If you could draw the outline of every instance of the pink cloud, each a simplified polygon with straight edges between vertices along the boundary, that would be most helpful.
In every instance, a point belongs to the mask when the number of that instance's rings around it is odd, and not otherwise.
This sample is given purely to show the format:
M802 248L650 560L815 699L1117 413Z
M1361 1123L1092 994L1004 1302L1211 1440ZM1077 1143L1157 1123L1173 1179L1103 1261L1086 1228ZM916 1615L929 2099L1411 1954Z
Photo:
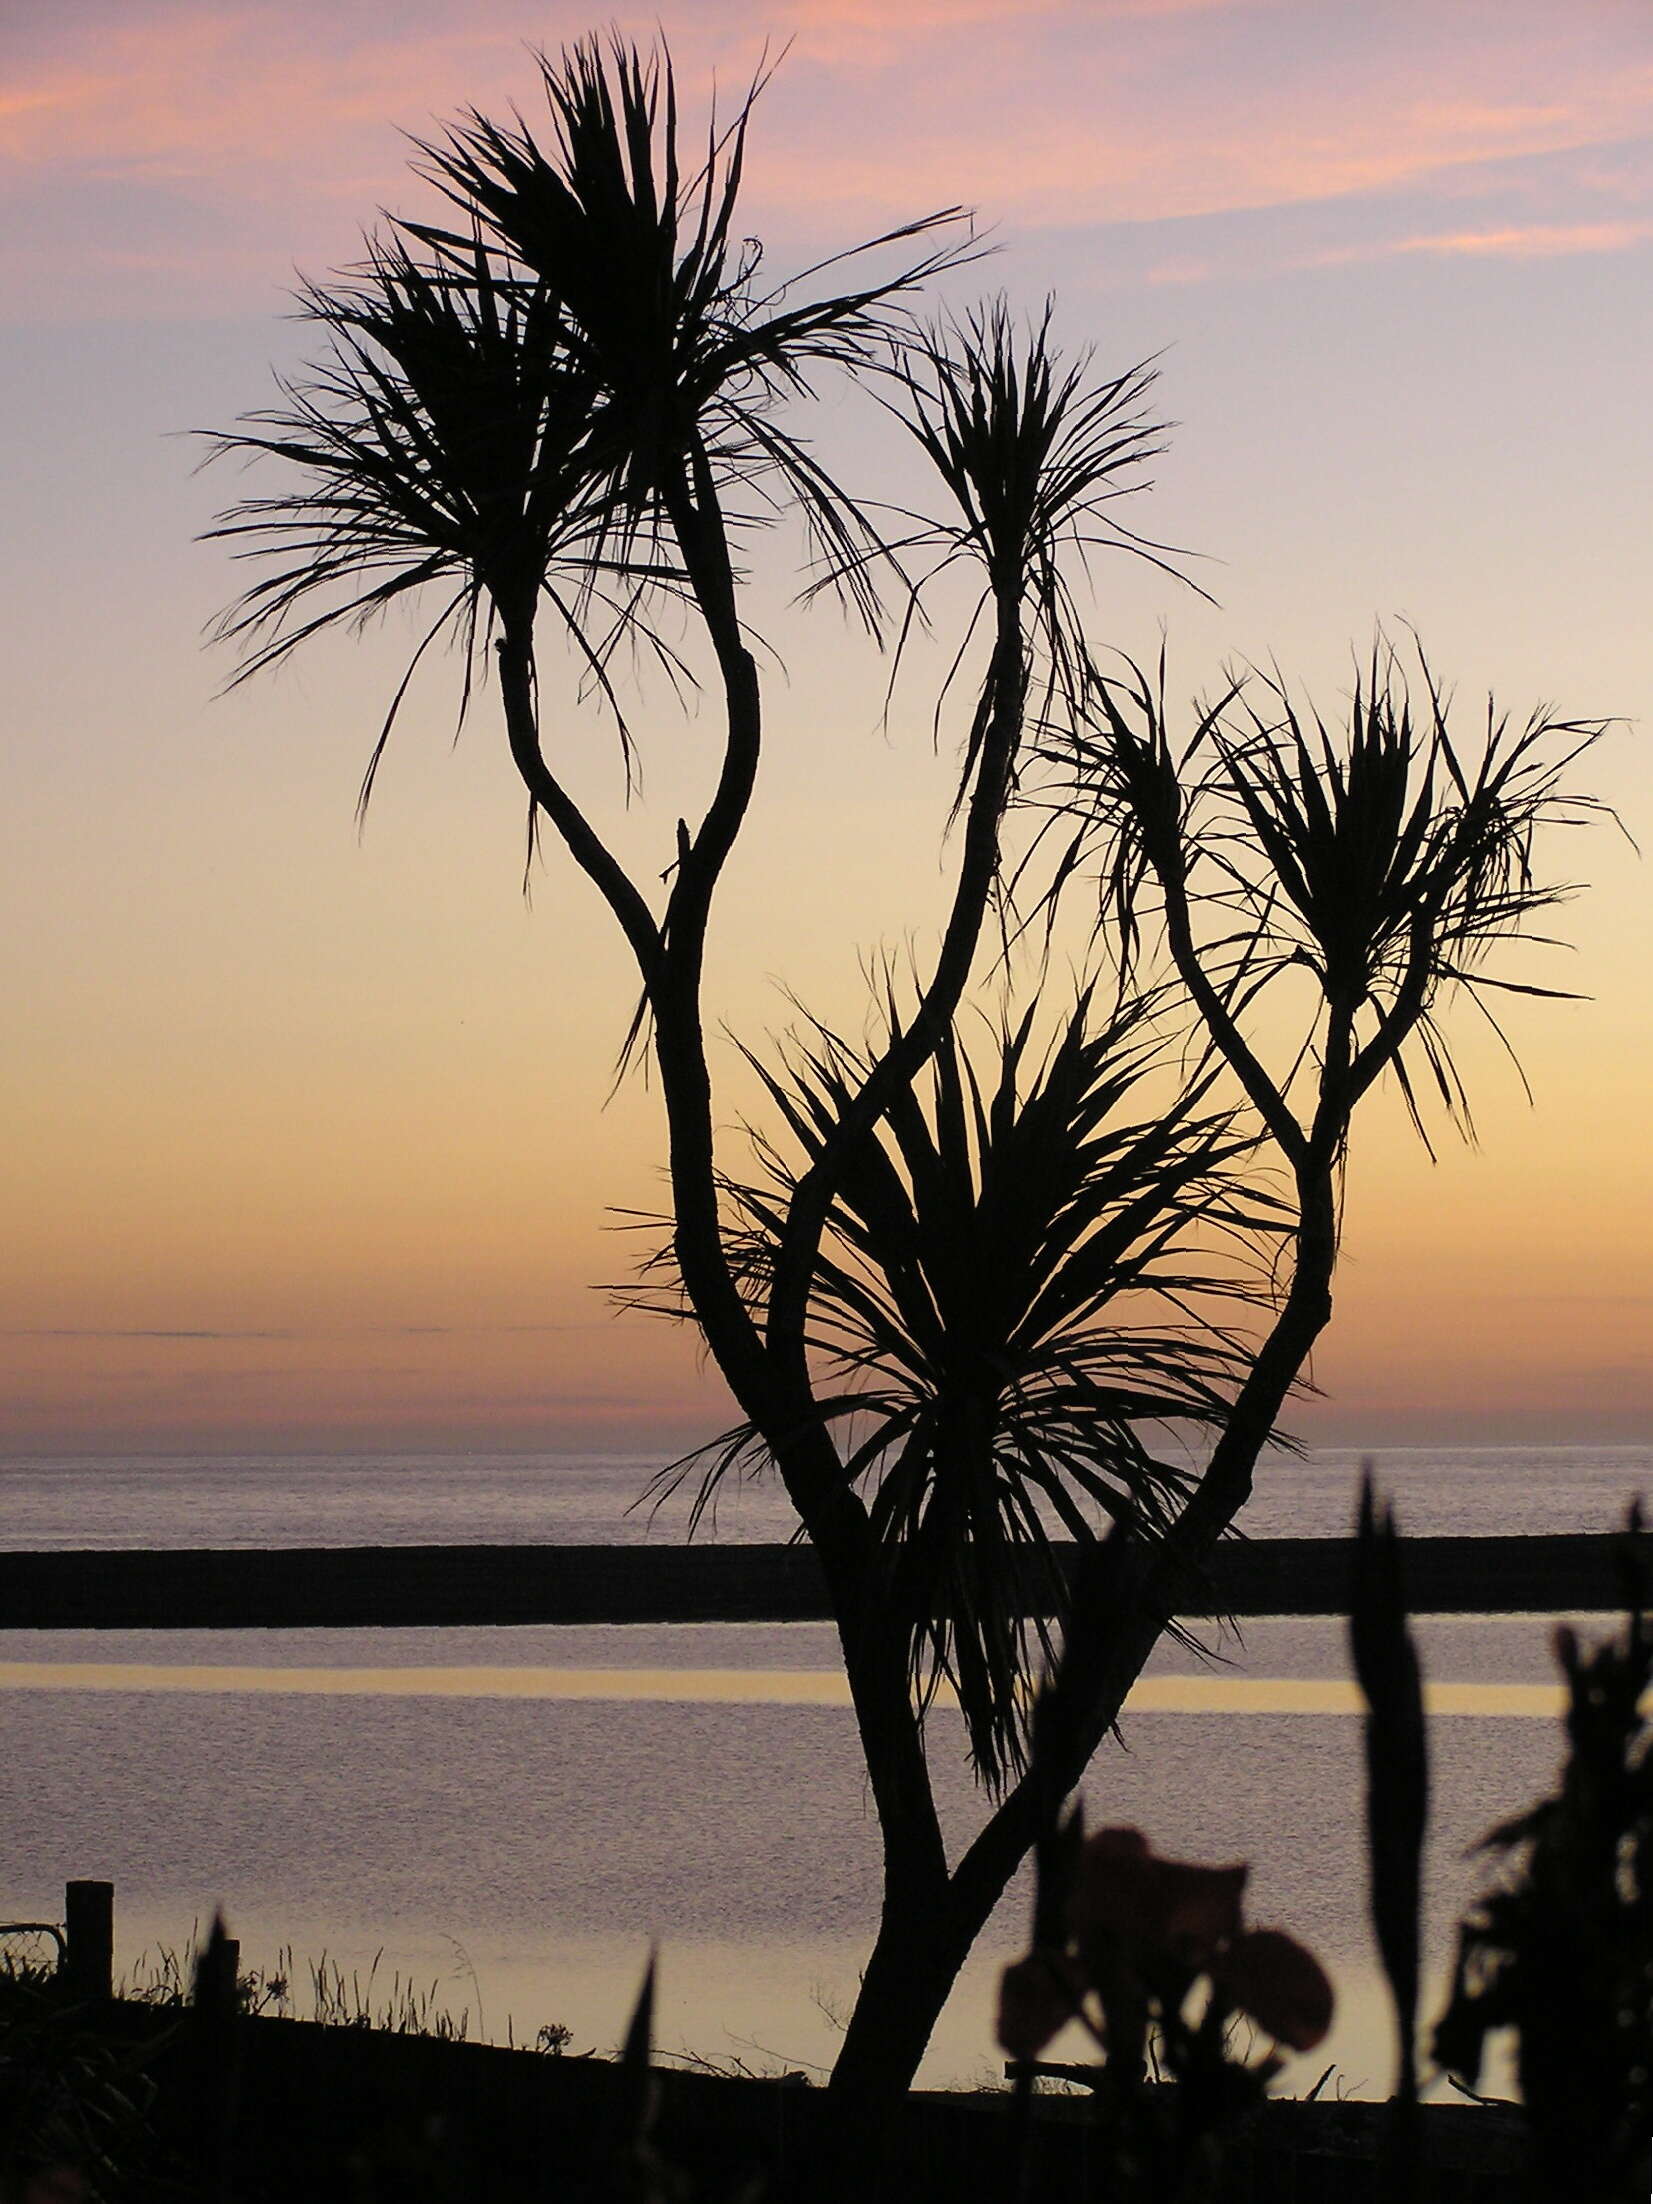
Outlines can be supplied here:
M330 167L348 147L341 124L387 133L398 114L419 121L438 85L477 76L498 80L500 52L519 63L521 44L506 35L382 42L343 51L313 42L299 16L201 11L177 15L161 26L114 28L100 40L95 59L55 58L0 107L0 158L27 169L88 162L106 171L159 162L165 172L221 174L234 185L233 162L275 163L300 181L303 161L318 145L328 149Z
M1653 240L1653 219L1642 221L1602 221L1590 223L1514 225L1387 238L1299 257L1290 264L1299 267L1332 267L1397 256L1532 259L1621 252ZM1154 280L1176 281L1176 275L1156 271Z
M919 0L898 11L882 0L707 0L673 37L688 105L718 76L727 96L748 79L769 30L797 39L767 98L754 144L750 196L754 220L805 239L965 199L994 220L1057 226L1173 221L1426 189L1471 198L1494 167L1585 155L1653 133L1653 52L1634 15L1598 8L1588 36L1524 0L1426 18L1406 5L1330 16L1310 0L1238 8L1227 0ZM58 311L108 277L108 307L131 308L136 268L160 310L266 304L297 262L314 269L352 256L360 223L381 203L416 204L400 129L426 130L469 102L496 111L538 96L526 43L556 44L586 27L584 7L487 0L462 12L376 0L242 8L179 3L111 14L91 37L83 9L60 36L40 24L0 103L0 191L10 215L0 253L13 295L57 293ZM1563 204L1548 200L1554 179L1533 173L1530 219L1485 225L1487 234L1546 231L1555 251L1612 249L1590 241L1606 224L1580 169ZM1208 255L1199 242L1168 257L1159 280L1187 280ZM1442 249L1406 240L1417 228L1415 207L1390 251ZM1474 98L1442 98L1441 82L1475 83Z
M1007 31L1014 35L1041 26L1058 31L1076 20L1075 0L905 0L898 8L886 0L792 0L795 51L829 66L887 67L942 39ZM1089 0L1082 17L1089 25L1148 23L1257 4L1257 0Z
M1393 251L1454 256L1532 258L1622 251L1653 238L1653 221L1621 222L1539 225L1405 239L1392 246Z

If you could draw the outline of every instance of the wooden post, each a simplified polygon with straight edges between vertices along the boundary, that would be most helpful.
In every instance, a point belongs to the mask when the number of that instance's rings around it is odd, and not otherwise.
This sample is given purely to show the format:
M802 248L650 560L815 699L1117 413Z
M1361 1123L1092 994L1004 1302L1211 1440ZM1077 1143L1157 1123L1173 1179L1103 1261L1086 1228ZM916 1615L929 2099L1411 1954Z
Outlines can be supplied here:
M113 1994L113 1927L114 1887L111 1882L99 1880L72 1880L65 1887L65 1948L63 1976L68 1995L77 2002L109 2001Z

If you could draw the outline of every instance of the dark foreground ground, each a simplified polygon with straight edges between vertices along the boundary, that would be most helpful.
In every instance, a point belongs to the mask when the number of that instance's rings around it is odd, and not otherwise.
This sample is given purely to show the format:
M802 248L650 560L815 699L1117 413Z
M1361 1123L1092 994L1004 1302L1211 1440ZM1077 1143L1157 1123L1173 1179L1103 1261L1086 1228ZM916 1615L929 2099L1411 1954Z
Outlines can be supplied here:
M881 2144L823 2091L799 2084L657 2069L645 2078L607 2062L245 2015L209 2033L191 2012L115 2003L0 2044L0 2086L26 2089L32 2059L38 2091L69 2090L57 2113L62 2163L92 2147L106 2162L98 2192L139 2204L326 2199L348 2204L639 2204L876 2204L1079 2204L1110 2197L1083 2096L1036 2099L1024 2171L1006 2096L915 2094ZM1389 2204L1377 2153L1385 2107L1270 2101L1234 2151L1215 2204ZM1427 2177L1420 2204L1500 2204L1522 2196L1522 2118L1514 2108L1451 2107L1425 2110ZM647 2148L637 2150L641 2087L655 2100Z

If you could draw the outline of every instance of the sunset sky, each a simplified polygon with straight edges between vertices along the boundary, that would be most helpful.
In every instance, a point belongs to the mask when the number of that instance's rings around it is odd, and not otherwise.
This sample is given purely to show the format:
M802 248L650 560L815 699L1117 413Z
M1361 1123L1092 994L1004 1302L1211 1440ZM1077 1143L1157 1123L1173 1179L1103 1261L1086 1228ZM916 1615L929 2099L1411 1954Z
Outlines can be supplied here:
M5 791L0 879L11 1005L0 1083L0 1453L585 1446L648 1450L715 1429L721 1397L683 1336L612 1312L594 1287L627 1275L634 1249L608 1212L660 1205L658 1098L635 1079L608 1097L633 985L606 914L555 860L522 892L524 810L487 695L455 744L453 663L420 680L358 840L353 799L410 629L324 644L287 672L221 696L231 665L201 634L236 584L223 546L195 539L239 485L182 433L232 423L306 356L291 285L351 259L377 208L417 209L405 134L539 97L528 42L555 46L593 26L584 11L505 0L20 1L0 25L0 434L4 439ZM1162 353L1161 403L1179 425L1141 524L1196 553L1217 608L1124 561L1098 568L1097 637L1147 655L1167 628L1175 692L1208 686L1228 654L1274 659L1332 704L1379 621L1414 624L1463 697L1621 717L1584 776L1645 850L1653 836L1653 16L1644 0L903 0L661 7L692 118L791 41L754 121L745 217L776 274L933 206L968 203L998 251L948 295L999 286L1111 369ZM1300 1428L1330 1442L1645 1440L1653 1417L1653 937L1648 864L1605 829L1559 850L1555 869L1595 882L1527 974L1592 998L1511 1012L1535 1102L1465 1014L1481 1145L1425 1156L1389 1096L1356 1128L1337 1315ZM922 654L882 728L883 669L832 609L796 610L796 545L766 546L757 607L787 672L771 679L768 769L716 929L709 1011L747 1039L786 1024L788 988L828 1015L858 1017L861 960L933 926L953 757L933 755ZM648 774L623 842L654 872L715 748L715 721L647 688L632 702ZM811 433L850 486L883 488L889 437L857 394L832 388ZM611 730L570 717L554 739L608 818L622 800Z

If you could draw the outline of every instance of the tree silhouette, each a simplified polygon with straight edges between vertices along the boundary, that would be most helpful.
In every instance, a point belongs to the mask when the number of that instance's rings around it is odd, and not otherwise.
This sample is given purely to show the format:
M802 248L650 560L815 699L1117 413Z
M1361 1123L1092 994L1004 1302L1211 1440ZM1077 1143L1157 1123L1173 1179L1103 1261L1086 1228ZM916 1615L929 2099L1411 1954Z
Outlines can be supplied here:
M494 664L510 751L531 804L600 893L634 953L642 993L631 1045L652 1050L667 1125L671 1220L638 1298L693 1318L740 1408L740 1425L678 1471L702 1482L757 1465L776 1471L824 1568L884 1847L882 1922L833 2081L868 2098L906 2087L959 1965L1038 1831L1044 1787L1076 1785L1156 1640L1187 1609L1330 1311L1340 1176L1356 1105L1392 1069L1421 1118L1413 1057L1460 1116L1465 1103L1439 1019L1452 992L1495 985L1481 959L1567 892L1532 871L1534 829L1591 809L1560 777L1594 724L1493 721L1467 751L1425 666L1416 711L1394 657L1380 651L1342 729L1307 721L1277 684L1241 681L1174 735L1159 680L1102 674L1082 607L1091 554L1106 545L1161 559L1115 512L1161 444L1146 367L1108 378L1000 305L926 327L911 306L923 283L972 255L958 209L931 214L774 289L735 224L753 97L686 167L669 56L611 42L541 58L549 137L473 115L420 152L454 222L391 224L355 273L305 294L328 357L215 449L282 465L281 487L233 506L217 529L259 573L218 625L250 675L327 627L359 625L404 596L439 606L395 693L363 784L364 801L415 668L434 639L458 632L471 686ZM742 1171L716 1153L701 968L718 882L745 821L762 753L761 685L742 606L756 529L790 509L812 535L816 591L835 590L897 664L935 576L969 571L979 591L947 687L978 663L955 804L958 856L938 949L905 1001L891 988L866 1046L807 1025L788 1059L760 1070L776 1121ZM622 646L681 676L661 613L691 611L722 685L723 755L698 823L679 822L662 890L626 871L558 772L541 713L536 653L557 629L631 744L610 671ZM874 386L931 463L943 509L872 522L789 425L823 373L849 368ZM1094 887L1107 991L1087 986L1043 1041L1033 1009L1006 1012L981 1069L962 1026L968 988L1005 939ZM988 1805L977 1836L950 1862L928 1778L926 1715L942 1682L956 1689ZM1063 1692L1029 1770L1024 1715L1031 1673L1055 1630L1067 1638ZM1053 1530L1106 1560L1070 1575Z

